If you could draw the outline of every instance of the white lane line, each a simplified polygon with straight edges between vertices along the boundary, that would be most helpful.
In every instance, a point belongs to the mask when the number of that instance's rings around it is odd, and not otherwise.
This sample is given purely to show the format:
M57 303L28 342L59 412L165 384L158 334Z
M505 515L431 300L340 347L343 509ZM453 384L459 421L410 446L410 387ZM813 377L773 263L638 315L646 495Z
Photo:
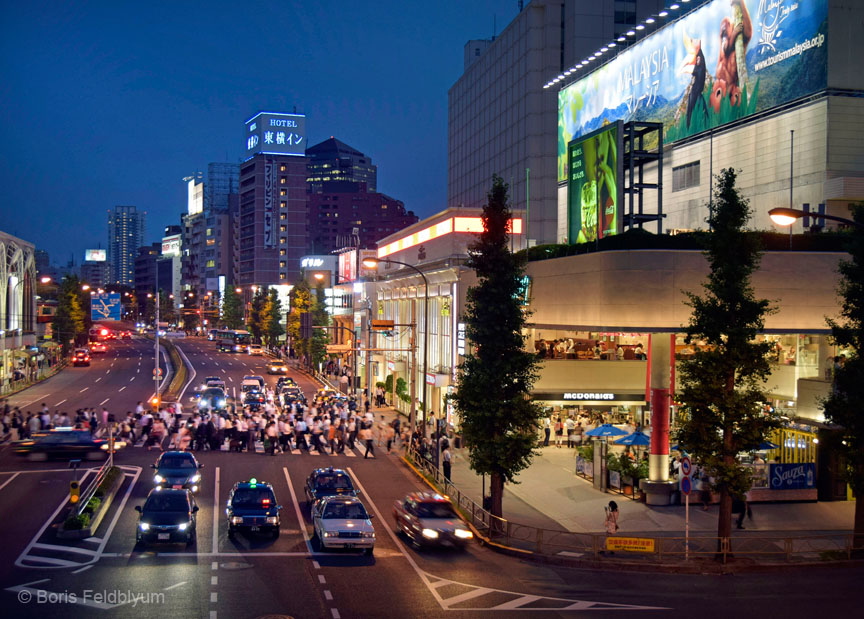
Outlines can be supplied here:
M229 378L228 376L229 382L233 382L233 378L229 376Z
M101 402L100 401L100 406L105 404L106 403L110 400L110 398L106 398L106 399Z
M320 569L320 564L315 560L312 561L314 569Z
M312 549L309 537L296 495L288 472L287 467L283 467L284 476L288 485L291 497L295 510L299 526L308 550L311 554Z
M99 382L102 378L103 377L100 377L98 378L93 382Z
M212 603L216 603L218 600L218 593L216 592L211 592L210 595L210 602Z
M136 373L140 373L140 369L139 367L136 371Z
M333 619L340 619L340 615L338 609L335 608L331 608L331 614Z
M213 516L212 523L213 527L212 538L212 552L218 552L218 539L219 505L220 475L220 467L215 467L215 482L213 504Z
M135 380L135 377L134 376L130 378L129 382L131 382Z
M222 369L223 373L227 373L227 372L224 368Z
M328 601L332 601L334 599L330 590L324 590L323 592L326 600Z
M119 392L121 392L126 389L126 386L121 387L118 391Z
M84 393L83 392L88 390L89 388L90 387L86 387L82 389L78 392L80 393Z
M211 586L214 586L218 585L218 576L211 576Z
M0 491L20 474L20 472L16 472L0 486Z
M318 577L319 583L322 584L326 584L326 579L324 575L323 574L319 574Z
M112 371L110 369L106 371L106 374L108 374Z
M57 406L58 406L62 404L68 400L64 399L54 405Z

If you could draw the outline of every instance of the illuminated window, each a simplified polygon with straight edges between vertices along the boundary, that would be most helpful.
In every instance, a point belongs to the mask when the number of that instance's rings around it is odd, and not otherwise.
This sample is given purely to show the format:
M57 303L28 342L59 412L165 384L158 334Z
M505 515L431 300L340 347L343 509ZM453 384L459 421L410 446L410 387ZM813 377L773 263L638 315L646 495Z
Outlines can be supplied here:
M388 208L387 204L382 204L381 207L381 209L386 210Z
M287 169L285 164L281 164L283 165L280 165L280 172L285 172L286 170Z
M281 201L280 204L280 208L287 208L287 202L285 201Z
M280 216L280 220L285 220L287 218L287 214L285 213L281 213Z
M280 196L284 197L285 196L287 195L287 189L283 188L281 189L280 190Z
M215 239L207 239L206 241L206 245L209 246L215 245Z
M287 243L287 239L283 237L279 240L280 244L285 244Z
M286 279L286 274L284 273L280 273L279 276L279 278L283 280Z
M280 227L280 231L282 232L286 232L287 230L287 226L285 225L281 225Z
M206 261L206 267L210 268L214 268L215 266L215 260L211 260L213 259Z
M280 256L284 256L287 255L287 250L283 248L279 250L279 254Z
M284 184L283 185L287 183L287 178L285 177L280 177L280 184Z
M285 268L287 263L285 262L287 261L280 261L280 268Z

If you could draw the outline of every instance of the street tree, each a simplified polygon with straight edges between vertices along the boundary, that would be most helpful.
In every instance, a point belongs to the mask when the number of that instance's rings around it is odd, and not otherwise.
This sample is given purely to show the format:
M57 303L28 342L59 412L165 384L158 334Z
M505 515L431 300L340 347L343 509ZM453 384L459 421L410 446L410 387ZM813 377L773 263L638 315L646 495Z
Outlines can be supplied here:
M77 277L70 276L63 279L58 294L58 304L52 324L52 331L56 340L61 344L64 355L69 352L74 342L83 338L86 333L86 325L85 314L80 296L80 289L81 285Z
M835 365L833 390L823 402L825 417L827 421L840 427L841 438L832 448L838 450L845 460L845 476L855 495L855 506L853 536L853 548L857 554L864 553L864 412L864 359L861 354L864 349L864 204L853 205L853 219L859 225L851 232L849 245L850 259L841 262L839 266L840 280L838 291L841 302L840 320L827 319L835 344L849 350L844 363Z
M254 292L250 306L247 327L255 343L260 343L265 330L264 317L264 311L267 299L267 292L265 287L257 287Z
M281 323L282 315L282 309L277 290L274 288L269 289L264 311L263 310L264 335L268 346L272 347L276 345L278 338L284 334L285 330Z
M163 290L159 290L160 314L160 322L171 323L175 323L177 319L177 314L172 296L170 293Z
M301 314L311 311L312 301L311 293L307 280L300 278L293 286L290 296L290 309L287 320L287 328L288 334L292 339L294 349L298 357L306 357L307 363L311 362L309 354L309 343L307 339L303 337L301 330Z
M692 309L690 322L685 328L685 342L693 345L696 352L693 357L680 363L681 385L677 395L683 419L677 435L678 441L706 470L713 479L713 488L720 496L718 538L728 538L731 533L732 507L733 499L743 500L752 483L750 470L739 462L738 453L756 449L780 423L766 403L770 400L763 390L771 369L768 356L770 342L757 342L755 337L763 331L766 316L775 311L768 300L756 298L751 282L753 272L758 268L762 254L757 236L744 230L751 214L748 202L742 198L736 187L736 172L730 168L721 171L716 177L713 211L708 221L713 231L707 236L705 255L710 271L704 285L704 297L687 291L688 304Z
M222 313L221 322L226 329L237 330L243 325L243 314L242 299L232 286L227 286L224 295L222 302Z
M478 283L467 291L466 314L466 335L472 344L459 368L460 372L452 402L461 415L463 438L468 449L471 468L477 473L490 475L490 513L501 518L504 482L513 482L517 473L529 465L536 446L541 409L529 397L537 375L538 360L535 354L526 350L523 332L527 317L519 297L524 269L524 257L511 252L508 246L511 211L508 205L508 185L495 174L482 214L483 231L471 246L467 265L475 271Z
M330 330L326 328L318 329L313 329L312 337L309 343L309 355L313 366L318 367L324 362L327 357L327 346L330 341ZM312 325L322 327L330 327L330 316L326 309L326 298L323 283L318 282L315 289L315 294L310 309L312 313Z

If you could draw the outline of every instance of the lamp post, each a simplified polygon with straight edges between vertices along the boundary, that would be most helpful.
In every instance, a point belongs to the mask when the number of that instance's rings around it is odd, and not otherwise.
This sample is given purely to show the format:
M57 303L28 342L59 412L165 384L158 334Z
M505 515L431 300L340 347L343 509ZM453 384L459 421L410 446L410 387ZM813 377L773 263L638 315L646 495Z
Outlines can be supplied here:
M423 433L425 437L425 422L428 411L427 390L426 378L428 369L428 335L429 331L428 300L428 281L424 273L418 268L410 264L388 259L368 258L363 260L363 265L368 268L372 269L376 269L380 263L394 264L406 267L414 271L420 275L424 283L424 334L423 339L424 343L423 364L422 398L424 415ZM411 422L411 434L413 435L416 428L416 420L414 415L412 415ZM436 466L437 464L437 446L436 448ZM437 444L437 426L436 429L436 446Z
M796 220L807 216L835 221L856 227L860 229L864 229L864 225L850 219L826 214L816 213L810 213L797 209L778 207L768 211L769 216L774 223L781 226L791 226Z

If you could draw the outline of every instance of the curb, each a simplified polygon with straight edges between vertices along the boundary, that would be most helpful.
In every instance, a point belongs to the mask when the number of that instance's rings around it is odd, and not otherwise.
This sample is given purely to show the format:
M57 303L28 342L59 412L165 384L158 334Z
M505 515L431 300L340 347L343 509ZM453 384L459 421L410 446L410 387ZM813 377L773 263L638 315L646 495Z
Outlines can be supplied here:
M484 536L471 523L466 521L479 543L496 552L517 558L558 566L603 571L625 571L703 575L732 575L740 573L754 573L798 571L804 568L829 568L864 567L864 560L858 559L814 562L778 563L718 563L712 560L692 560L688 562L665 563L659 562L639 562L615 559L598 560L593 558L583 559L540 554L533 551L520 549L502 545ZM440 489L433 484L402 454L400 458L419 478L435 492L440 493Z

